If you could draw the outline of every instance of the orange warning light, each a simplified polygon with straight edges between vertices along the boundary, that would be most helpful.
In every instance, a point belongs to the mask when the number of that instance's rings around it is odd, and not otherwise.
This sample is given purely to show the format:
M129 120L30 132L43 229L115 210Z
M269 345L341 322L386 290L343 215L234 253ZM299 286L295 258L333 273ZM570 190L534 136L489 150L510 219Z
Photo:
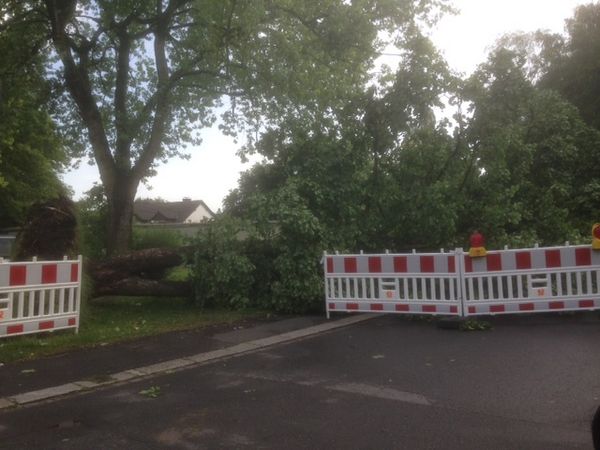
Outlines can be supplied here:
M595 223L592 228L592 248L595 250L600 250L600 223Z
M469 257L481 257L486 256L487 252L485 248L485 240L482 234L478 231L474 231L470 237L470 242Z

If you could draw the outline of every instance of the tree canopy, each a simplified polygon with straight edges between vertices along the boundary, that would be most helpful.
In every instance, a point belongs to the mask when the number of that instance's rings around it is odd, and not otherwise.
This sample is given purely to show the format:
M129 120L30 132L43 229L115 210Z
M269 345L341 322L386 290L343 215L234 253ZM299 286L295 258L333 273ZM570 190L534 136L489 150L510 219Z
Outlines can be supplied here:
M13 81L1 85L2 149L0 169L13 165L0 173L13 188L25 177L18 171L38 167L44 174L36 191L55 192L60 188L52 172L62 162L61 142L67 142L72 156L93 158L99 170L107 202L109 251L120 251L129 247L133 200L140 182L154 174L157 162L184 155L188 146L199 142L203 129L219 120L223 132L247 137L246 151L260 153L266 160L245 174L226 202L226 211L264 224L264 233L270 233L269 223L285 221L296 207L323 245L345 248L426 248L461 245L471 229L480 227L496 243L540 243L576 238L588 227L599 205L600 184L594 154L599 142L597 33L600 28L600 5L579 6L564 35L540 33L503 38L470 78L463 79L452 73L423 30L448 8L446 0L321 0L309 3L286 0L174 0L109 2L94 0L32 0L24 2L9 1L2 8L1 46L19 68ZM396 44L399 65L373 79L373 62L389 42ZM453 118L439 114L444 105L457 110ZM6 204L25 195L7 193Z
M585 236L600 207L599 185L600 169L594 160L600 140L600 134L585 110L564 91L552 85L552 75L563 68L563 60L550 51L568 48L555 45L559 37L537 33L531 36L512 36L504 38L470 77L462 80L451 73L429 40L420 35L405 40L397 72L383 74L377 88L368 89L347 103L354 112L335 122L322 121L312 126L296 122L265 132L257 147L266 160L242 176L239 187L226 200L226 212L269 224L277 219L283 190L293 190L319 225L323 248L381 250L437 249L441 247L464 246L471 230L483 230L491 246L553 244L566 240L576 241ZM564 41L572 48L564 57L576 57L574 30L589 30L578 47L595 46L590 19L591 5L578 9L574 19L568 21L570 38ZM438 112L445 101L458 112L452 120ZM590 73L583 91L591 93L599 78ZM590 107L597 103L587 99Z
M183 153L187 144L198 143L202 129L215 121L217 113L224 107L223 131L233 133L242 130L257 132L265 124L279 123L289 116L312 118L330 115L342 105L347 95L368 80L368 69L387 39L398 42L417 33L420 24L431 22L445 7L446 0L397 0L361 1L322 0L311 2L284 0L253 1L175 0L105 2L89 0L33 0L26 2L10 2L7 11L10 21L35 24L45 30L56 59L47 65L62 102L56 118L71 148L91 156L97 165L108 198L111 250L119 251L128 247L131 231L132 203L140 181L152 175L157 162Z
M546 69L541 81L541 86L556 90L566 99L577 107L583 119L590 125L600 130L600 57L600 3L591 3L577 8L573 17L566 21L567 35L550 37L546 35L544 41L544 55Z

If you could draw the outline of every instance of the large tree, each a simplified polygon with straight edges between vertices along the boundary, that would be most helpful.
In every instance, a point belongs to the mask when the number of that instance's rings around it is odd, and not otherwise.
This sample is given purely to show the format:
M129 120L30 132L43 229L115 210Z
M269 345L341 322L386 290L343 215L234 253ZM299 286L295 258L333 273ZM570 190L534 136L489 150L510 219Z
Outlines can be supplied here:
M309 125L302 121L291 121L264 134L257 148L265 160L243 175L239 186L225 201L226 211L235 216L271 226L282 221L282 212L292 204L300 211L306 211L305 224L316 220L320 228L321 246L325 248L377 250L388 248L398 250L444 246L453 241L461 204L461 182L464 171L464 149L459 140L455 143L446 128L447 122L437 123L433 108L441 106L441 97L453 90L453 78L441 57L428 39L417 35L406 41L398 51L401 61L397 69L383 74L378 83L348 102L345 114L337 120L323 121Z
M96 163L108 198L110 251L124 251L130 243L133 200L141 180L152 175L156 162L182 153L186 145L198 143L201 129L214 122L216 113L224 111L224 132L258 129L265 123L273 123L291 115L313 117L332 114L347 93L367 80L369 69L386 36L393 40L414 33L418 25L435 17L447 0L323 0L307 2L288 0L157 0L153 1L55 0L31 0L29 15L17 18L46 25L52 46L60 64L52 64L58 84L64 88L62 115L58 118L67 138L82 138L83 149Z
M555 90L578 109L583 119L590 125L600 130L600 57L600 3L595 2L577 7L573 16L565 21L565 33L551 33L541 30L531 33L506 35L498 43L498 47L505 47L515 51L527 59L525 66L528 77L537 87Z
M576 238L578 233L588 229L600 204L598 200L598 167L593 162L599 144L600 134L584 122L577 109L554 91L541 88L527 78L529 56L515 50L500 47L491 53L487 62L482 64L466 84L465 97L470 102L471 116L468 121L466 131L472 170L467 184L469 201L466 208L465 220L486 232L493 243L532 244L536 241L545 244L555 244L565 239Z
M58 178L58 172L67 162L66 154L50 116L49 106L50 96L50 87L44 77L43 55L38 52L46 36L36 23L10 21L6 10L0 8L0 53L2 57L0 64L0 227L20 225L24 222L27 211L32 204L55 197L66 190ZM12 13L19 18L26 11L15 3Z
M566 21L567 36L554 36L554 40L549 35L542 35L544 46L542 56L546 70L541 80L542 86L556 90L577 107L585 121L600 131L600 3L591 3L577 8L573 17Z

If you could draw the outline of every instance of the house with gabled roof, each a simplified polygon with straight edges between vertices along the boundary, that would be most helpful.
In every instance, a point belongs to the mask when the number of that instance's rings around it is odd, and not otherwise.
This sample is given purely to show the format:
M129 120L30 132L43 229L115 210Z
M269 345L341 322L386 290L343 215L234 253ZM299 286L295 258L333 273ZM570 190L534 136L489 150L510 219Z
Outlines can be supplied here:
M215 215L207 205L201 200L192 200L188 198L184 198L181 202L169 202L160 200L148 199L135 200L134 205L134 221L139 224L189 224L200 223L206 220L212 219Z

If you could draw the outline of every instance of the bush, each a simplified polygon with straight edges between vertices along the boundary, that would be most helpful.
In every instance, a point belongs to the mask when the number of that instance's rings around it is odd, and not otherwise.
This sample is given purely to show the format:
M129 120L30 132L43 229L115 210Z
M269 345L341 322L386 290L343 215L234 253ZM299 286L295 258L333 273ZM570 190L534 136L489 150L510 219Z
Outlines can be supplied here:
M233 309L239 309L251 306L250 294L254 279L253 275L255 267L245 253L244 245L241 235L245 227L242 221L226 218L221 218L213 221L197 235L193 242L194 249L190 272L194 290L194 299L196 304L202 307L225 307Z
M323 294L323 281L319 263L319 257L308 253L296 254L285 253L275 259L274 265L278 278L272 285L272 294L270 304L271 308L278 312L287 313L300 313L313 312L322 308Z
M216 219L200 232L193 242L194 256L190 262L196 301L200 306L219 306L238 308L251 306L287 313L304 313L322 308L323 287L322 270L319 262L323 246L321 225L296 194L294 188L283 190L271 199L263 197L256 199L253 215L257 220L250 222L225 216Z
M134 227L132 231L132 250L139 250L151 248L175 248L183 246L185 239L180 232L163 228L138 227Z
M278 230L273 241L275 257L272 261L273 281L271 288L271 294L267 300L271 307L278 312L293 313L302 313L314 311L322 308L323 290L322 270L319 263L323 246L323 233L322 226L297 193L295 188L292 184L281 190L275 197L272 203L274 221Z
M102 185L95 185L93 188L86 192L83 198L77 202L79 245L80 253L87 257L94 259L100 259L106 257L106 249L108 222L108 204Z

